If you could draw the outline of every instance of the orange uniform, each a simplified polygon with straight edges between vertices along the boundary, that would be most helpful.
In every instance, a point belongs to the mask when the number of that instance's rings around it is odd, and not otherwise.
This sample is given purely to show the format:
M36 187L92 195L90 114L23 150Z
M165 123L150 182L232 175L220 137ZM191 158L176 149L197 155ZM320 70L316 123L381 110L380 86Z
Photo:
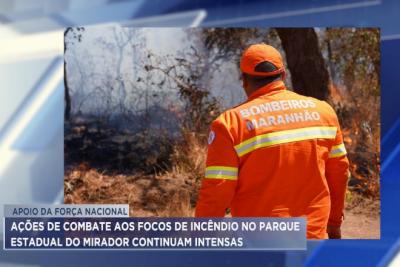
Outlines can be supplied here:
M251 94L246 102L223 113L212 123L210 134L205 176L202 183L196 208L196 217L223 217L228 207L233 217L307 217L307 238L314 239L327 238L327 225L340 226L341 222L348 175L348 162L337 117L333 109L326 102L300 95L286 89L284 83L279 80L266 85Z

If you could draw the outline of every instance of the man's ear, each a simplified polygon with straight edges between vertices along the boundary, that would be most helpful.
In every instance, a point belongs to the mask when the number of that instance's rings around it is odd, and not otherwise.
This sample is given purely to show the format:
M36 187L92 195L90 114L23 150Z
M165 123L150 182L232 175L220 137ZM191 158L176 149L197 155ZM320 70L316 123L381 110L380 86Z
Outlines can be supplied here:
M281 74L281 80L284 81L285 81L286 76L286 72L284 70Z

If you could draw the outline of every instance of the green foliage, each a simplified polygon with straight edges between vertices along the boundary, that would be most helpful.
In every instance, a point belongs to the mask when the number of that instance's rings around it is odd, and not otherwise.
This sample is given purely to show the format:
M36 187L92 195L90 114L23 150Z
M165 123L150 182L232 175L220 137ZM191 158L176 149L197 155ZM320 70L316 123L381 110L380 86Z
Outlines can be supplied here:
M205 48L209 51L214 54L214 58L220 58L220 57L232 59L237 59L241 54L246 47L252 43L259 42L264 39L264 37L266 34L266 30L262 29L254 28L227 28L223 29L213 28L204 28L201 34L201 38L204 44Z
M378 28L364 28L360 29L356 28L326 28L325 40L328 45L329 55L330 59L336 66L340 75L339 76L343 81L349 90L356 91L361 90L366 93L376 96L380 96L380 51L379 47L380 43L380 33Z
M211 69L216 70L225 62L236 62L238 67L241 55L246 48L251 44L263 42L269 43L271 40L276 42L277 37L272 34L268 28L203 28L200 34L189 30L188 35L197 38L200 45L204 46L205 50L205 54L208 60Z

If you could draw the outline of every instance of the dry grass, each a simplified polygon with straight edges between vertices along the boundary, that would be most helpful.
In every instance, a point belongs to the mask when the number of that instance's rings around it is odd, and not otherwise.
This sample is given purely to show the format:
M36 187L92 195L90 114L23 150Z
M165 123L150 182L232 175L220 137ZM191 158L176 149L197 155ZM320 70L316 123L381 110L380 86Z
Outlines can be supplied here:
M171 160L173 164L171 173L178 174L183 174L185 175L190 174L190 177L194 179L196 182L203 178L207 151L207 146L205 142L206 136L199 135L195 133L191 132L183 132L182 142L178 145L174 147L173 152L171 156Z
M203 174L206 151L206 147L195 134L190 133L186 133L184 137L184 142L179 146L175 147L171 158L174 163L172 169L163 172L150 175L137 173L132 175L118 174L113 175L104 173L85 164L70 167L66 170L64 182L64 187L65 203L69 203L126 204L130 204L130 216L141 217L192 217L194 214L194 208L197 197L197 193L201 178Z
M370 217L379 217L380 215L380 200L376 198L364 196L357 192L348 190L346 194L346 202L345 207L346 211L350 211L354 214L363 214Z
M85 203L108 204L129 204L130 208L130 216L141 217L165 216L178 217L193 216L193 208L190 200L193 184L187 183L187 178L180 175L165 174L161 176L137 175L106 175L94 169L78 167L72 168L65 175L64 185L65 203L72 203L77 204Z
M130 215L137 217L190 217L194 215L194 208L201 179L204 173L206 149L205 138L186 131L179 146L175 146L171 155L172 168L159 173L151 174L138 173L132 174L116 174L104 173L85 164L69 167L66 171L64 183L65 197L65 203L94 203L105 204L114 203L130 205ZM355 214L362 214L372 217L379 217L380 212L379 199L368 197L351 190L346 194L346 210Z
M109 175L102 173L95 169L92 169L88 166L83 164L71 169L66 172L64 183L65 203L70 203L123 204L128 203L130 206L130 216L162 216L181 217L192 216L199 186L199 182L182 167L178 167L171 171L162 174L154 175L145 175L141 174L131 175ZM346 210L359 214L363 213L368 215L375 216L380 214L380 205L379 200L363 196L357 192L348 191L346 195Z

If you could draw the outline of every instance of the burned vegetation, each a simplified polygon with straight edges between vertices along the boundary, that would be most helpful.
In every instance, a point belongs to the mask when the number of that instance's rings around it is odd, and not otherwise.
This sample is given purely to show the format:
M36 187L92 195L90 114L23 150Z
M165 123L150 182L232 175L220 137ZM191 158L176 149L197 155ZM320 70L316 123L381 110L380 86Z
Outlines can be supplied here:
M74 42L70 40L66 54L66 96L67 107L64 134L65 171L64 190L66 203L129 203L131 216L193 216L199 186L204 173L208 128L210 124L223 110L244 100L232 92L240 89L240 74L237 70L237 63L243 49L253 42L271 43L285 53L286 61L290 62L286 83L290 86L293 78L301 85L302 91L327 101L333 106L339 117L350 162L351 177L349 181L348 207L359 206L360 199L379 200L379 146L379 104L380 100L379 73L379 31L372 29L298 29L295 34L273 29L182 29L183 46L179 51L160 53L145 47L149 37L139 29L116 29L107 32L108 38L102 30L93 41L101 53L87 54L81 46L86 42L88 30L80 31L80 39ZM313 42L312 49L306 53L311 57L318 57L321 66L313 70L318 77L320 69L323 79L301 79L302 73L294 63L300 52L287 44L288 38L303 38L307 35L311 39L304 43ZM317 92L303 88L318 88ZM85 61L78 60L85 54ZM218 86L219 92L212 91Z

